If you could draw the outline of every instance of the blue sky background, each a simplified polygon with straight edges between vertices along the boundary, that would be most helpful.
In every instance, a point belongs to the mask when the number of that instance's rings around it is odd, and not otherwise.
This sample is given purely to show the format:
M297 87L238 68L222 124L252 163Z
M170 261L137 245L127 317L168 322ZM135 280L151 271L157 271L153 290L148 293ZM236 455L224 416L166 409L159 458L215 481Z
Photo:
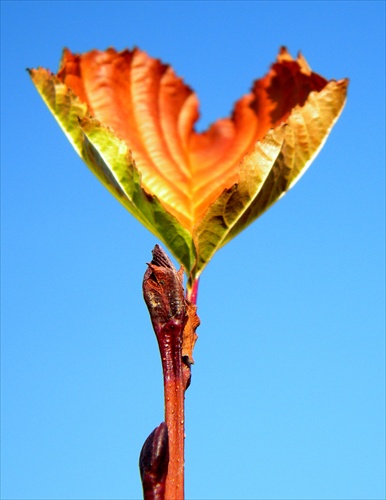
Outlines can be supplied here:
M384 498L385 418L384 277L385 2L361 2L34 2L2 1L2 112L2 368L1 487L3 500L139 499L141 491L137 462L143 441L164 418L160 359L140 287L156 239L131 217L83 165L30 82L26 68L41 66L57 70L63 46L77 52L112 46L120 49L137 46L168 63L199 93L202 115L200 129L230 112L234 101L249 90L253 80L264 75L283 44L295 55L300 48L313 69L328 78L350 77L348 104L320 155L296 187L258 221L218 253L202 275L198 303L201 320L192 384L186 395L186 499L237 499L374 500Z

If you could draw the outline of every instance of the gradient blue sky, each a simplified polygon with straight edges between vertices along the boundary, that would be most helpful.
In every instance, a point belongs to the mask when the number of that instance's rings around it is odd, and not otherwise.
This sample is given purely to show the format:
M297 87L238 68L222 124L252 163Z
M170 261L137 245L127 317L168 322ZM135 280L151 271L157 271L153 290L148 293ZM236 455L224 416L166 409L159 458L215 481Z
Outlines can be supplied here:
M258 221L217 254L202 276L198 301L201 320L192 383L186 395L186 499L236 499L375 500L384 498L385 417L384 276L385 2L66 2L2 1L1 110L2 114L2 367L1 488L3 500L57 500L137 499L142 496L137 463L143 440L164 419L160 360L140 286L156 239L136 222L90 173L72 149L30 81L25 68L41 66L57 70L63 46L79 52L97 48L137 46L170 63L198 93L201 103L200 128L229 113L235 100L248 91L254 79L263 76L283 44L295 55L300 48L313 69L328 78L350 77L349 97L345 110L318 158L296 187Z

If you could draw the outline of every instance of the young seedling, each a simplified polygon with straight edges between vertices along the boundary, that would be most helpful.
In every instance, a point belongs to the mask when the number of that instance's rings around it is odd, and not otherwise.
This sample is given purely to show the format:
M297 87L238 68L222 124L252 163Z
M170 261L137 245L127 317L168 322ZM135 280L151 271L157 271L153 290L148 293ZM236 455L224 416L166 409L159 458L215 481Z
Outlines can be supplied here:
M183 500L184 494L183 480L184 462L184 393L189 384L198 319L196 310L198 280L203 270L217 251L262 214L294 185L304 173L320 150L345 105L348 79L329 81L312 71L301 54L294 60L284 46L266 76L254 82L251 91L236 102L232 116L215 122L206 132L198 133L193 128L199 115L197 96L171 68L138 49L118 51L112 48L105 51L94 50L83 54L73 54L66 48L57 75L43 68L29 70L34 84L77 152L98 178L121 203L168 248L183 268L187 277L186 293L183 288L183 270L177 271L162 249L156 245L144 279L143 291L161 353L165 393L165 422L152 432L144 444L140 457L140 469L145 499Z

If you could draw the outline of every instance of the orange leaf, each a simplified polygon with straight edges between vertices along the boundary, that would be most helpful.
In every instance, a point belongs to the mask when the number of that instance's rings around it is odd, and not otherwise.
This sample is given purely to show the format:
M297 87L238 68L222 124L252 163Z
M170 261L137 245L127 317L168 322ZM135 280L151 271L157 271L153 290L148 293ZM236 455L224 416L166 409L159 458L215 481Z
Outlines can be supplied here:
M228 241L278 199L296 182L320 149L342 109L346 98L347 80L329 81L311 71L301 54L295 61L284 47L266 76L254 83L251 92L237 101L231 117L218 120L204 133L195 132L194 125L199 116L198 100L195 94L171 68L138 49L119 52L111 48L105 51L92 51L78 56L65 49L57 77L32 71L35 83L51 109L88 164L93 161L84 157L84 141L92 136L92 116L99 131L94 136L94 146L107 164L91 167L115 195L143 222L166 242L177 258L187 266L192 278L197 277L217 249ZM179 235L184 234L178 248L190 248L188 258L173 246L174 237L172 233L165 237L153 218L141 215L144 206L143 195L140 207L134 199L124 202L114 183L125 184L124 161L120 163L119 176L105 183L99 171L114 170L114 159L106 160L114 149L122 151L121 141L128 147L135 162L126 168L138 170L142 190L160 202L164 210L174 218L173 226ZM48 82L56 89L62 84L69 92L72 112L59 117L58 102L48 92ZM71 116L80 108L82 121L78 127ZM98 133L103 134L103 140L98 141ZM84 120L91 124L85 129ZM129 175L136 179L135 171ZM87 106L87 112L80 106Z

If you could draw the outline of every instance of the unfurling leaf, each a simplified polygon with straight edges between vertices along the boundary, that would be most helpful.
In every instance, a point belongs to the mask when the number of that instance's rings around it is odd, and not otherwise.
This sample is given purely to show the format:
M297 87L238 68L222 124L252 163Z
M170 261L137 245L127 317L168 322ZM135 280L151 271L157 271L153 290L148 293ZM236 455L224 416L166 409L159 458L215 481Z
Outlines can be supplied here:
M301 54L295 61L283 47L277 59L266 76L254 83L251 92L236 102L232 117L216 121L206 132L198 133L193 129L199 115L197 95L168 66L138 50L118 52L112 49L76 55L65 49L59 72L55 75L42 68L30 71L34 84L78 153L98 178L127 209L165 244L184 267L189 277L190 288L216 251L257 218L294 185L320 150L344 106L348 80L329 81L311 71Z

